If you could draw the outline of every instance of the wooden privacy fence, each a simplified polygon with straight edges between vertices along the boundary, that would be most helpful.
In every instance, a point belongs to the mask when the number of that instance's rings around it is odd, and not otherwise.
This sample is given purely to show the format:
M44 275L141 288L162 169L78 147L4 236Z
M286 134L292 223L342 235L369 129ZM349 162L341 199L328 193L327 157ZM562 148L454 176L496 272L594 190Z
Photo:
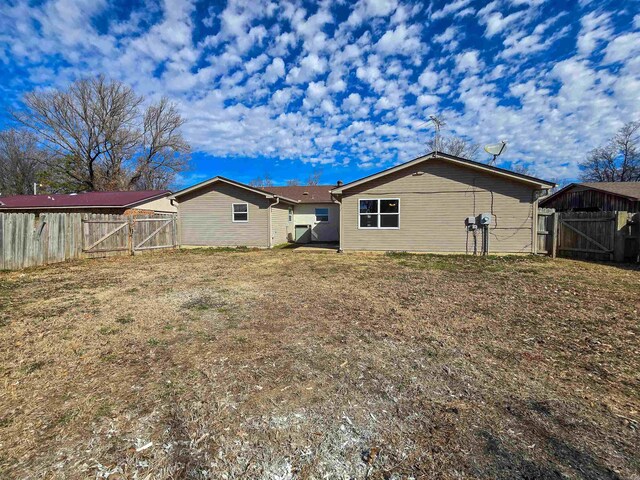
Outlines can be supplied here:
M537 253L566 257L608 261L638 261L640 245L640 237L639 228L640 214L624 212L556 212L552 209L539 209L538 216L538 236Z
M177 246L176 215L150 215L138 216L103 214L57 213L32 214L28 213L0 213L0 270L4 269L11 270L66 261L78 258L92 258L119 255L129 255L148 250L172 248Z

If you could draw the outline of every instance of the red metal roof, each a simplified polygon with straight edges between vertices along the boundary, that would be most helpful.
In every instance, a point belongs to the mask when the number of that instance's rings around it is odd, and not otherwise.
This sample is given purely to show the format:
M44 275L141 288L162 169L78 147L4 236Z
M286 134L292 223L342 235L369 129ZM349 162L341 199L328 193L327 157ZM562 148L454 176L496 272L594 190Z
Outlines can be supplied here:
M334 185L314 185L312 186L295 186L273 187L265 187L262 189L271 193L299 201L302 203L332 203L333 201L329 191L337 187Z
M118 208L127 207L162 197L171 193L169 190L148 190L144 191L123 191L101 192L90 192L71 194L27 195L0 196L0 209L21 209L54 208L80 208L85 207L108 208Z

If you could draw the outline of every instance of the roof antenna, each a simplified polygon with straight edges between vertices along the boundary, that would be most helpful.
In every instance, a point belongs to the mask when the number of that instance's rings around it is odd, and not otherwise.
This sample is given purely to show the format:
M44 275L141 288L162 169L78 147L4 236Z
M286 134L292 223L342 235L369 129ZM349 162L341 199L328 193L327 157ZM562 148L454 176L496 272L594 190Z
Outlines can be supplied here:
M446 125L444 118L439 118L434 115L430 115L429 117L435 128L436 132L434 142L435 147L434 152L437 154L440 149L440 130L442 126Z
M499 156L506 151L507 145L506 140L503 140L499 143L486 145L484 148L485 151L493 156L492 160L488 164L492 166L495 166L498 155Z

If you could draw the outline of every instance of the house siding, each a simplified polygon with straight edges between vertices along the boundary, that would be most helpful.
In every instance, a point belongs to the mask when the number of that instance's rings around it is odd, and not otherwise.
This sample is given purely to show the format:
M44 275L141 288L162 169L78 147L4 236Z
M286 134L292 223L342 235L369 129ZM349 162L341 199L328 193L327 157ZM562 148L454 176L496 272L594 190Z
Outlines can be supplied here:
M272 245L276 245L288 242L288 236L293 230L293 222L288 222L288 211L291 206L287 204L278 204L272 206Z
M139 204L132 208L143 210L150 210L156 213L176 213L177 209L170 201L167 193L167 196L162 198Z
M311 225L311 242L333 242L338 241L339 237L340 212L338 204L318 203L310 203L308 204L299 204L295 206L294 213L294 221L295 225ZM329 212L329 222L316 222L315 208L328 208Z
M182 246L242 246L269 247L269 200L259 194L222 182L217 182L179 197L178 211L180 240ZM232 203L248 203L248 222L244 223L232 222Z
M354 187L344 192L342 199L341 222L341 248L345 250L390 250L436 252L464 252L473 250L473 234L467 234L464 221L467 216L488 212L494 214L490 230L490 253L533 253L533 223L535 215L534 187L489 173L482 172L440 160L428 159L408 168ZM359 199L400 198L400 228L392 230L358 229ZM478 234L478 248L480 248L480 234Z

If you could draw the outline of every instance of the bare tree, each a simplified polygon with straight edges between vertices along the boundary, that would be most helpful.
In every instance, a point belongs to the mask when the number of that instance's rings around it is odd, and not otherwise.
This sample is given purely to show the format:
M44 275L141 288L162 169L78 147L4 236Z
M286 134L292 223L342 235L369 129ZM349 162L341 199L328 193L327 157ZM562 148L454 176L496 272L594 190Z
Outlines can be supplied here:
M307 179L306 184L312 186L319 185L322 175L322 170L318 169L314 169L312 173L310 173Z
M274 183L269 174L265 173L262 177L257 177L249 182L249 185L258 188L264 188L273 187Z
M129 188L146 189L166 188L174 179L176 174L186 169L188 165L190 147L179 131L185 121L180 115L175 105L169 102L168 98L162 98L158 104L149 106L143 117L142 151L137 159L134 171L129 180Z
M51 182L59 182L57 186L62 189L83 190L131 189L166 186L177 172L186 166L190 148L178 131L183 122L175 106L164 99L141 114L143 99L125 84L99 77L75 81L67 90L35 91L24 96L24 109L13 112L13 118L36 134L41 143L50 153L50 159L47 163L47 173Z
M286 181L286 186L298 186L300 185L300 181L297 179L290 179Z
M37 140L31 132L25 130L10 129L0 132L0 194L4 195L19 194L32 194L34 183L38 183L42 170L45 156L43 151L39 148Z
M596 148L588 153L586 160L579 164L582 171L581 179L585 181L610 182L640 181L640 121L626 123L607 144Z
M531 175L531 171L529 167L527 165L523 164L518 164L514 166L513 165L512 170L513 172L524 175Z
M428 151L437 151L451 155L460 157L472 160L476 160L480 149L480 145L472 143L465 139L460 137L444 136L439 136L428 141Z

